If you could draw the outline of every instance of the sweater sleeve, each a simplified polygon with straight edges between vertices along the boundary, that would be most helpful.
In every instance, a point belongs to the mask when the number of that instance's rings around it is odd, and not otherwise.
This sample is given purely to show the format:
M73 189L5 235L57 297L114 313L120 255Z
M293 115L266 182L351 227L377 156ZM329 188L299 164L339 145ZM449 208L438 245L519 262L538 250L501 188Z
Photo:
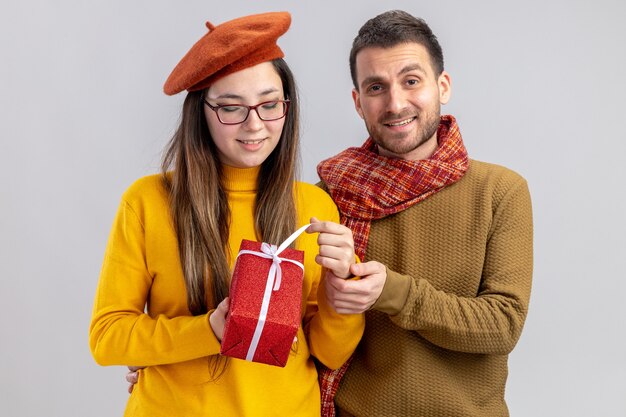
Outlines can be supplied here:
M128 202L122 201L115 219L107 247L95 299L89 335L90 349L97 363L104 365L128 365L147 366L180 362L218 353L220 345L209 324L208 315L167 317L166 315L151 316L144 311L151 287L152 281L146 262L146 247L144 227L140 218Z
M407 276L388 270L389 279L375 308L387 312L394 323L405 329L415 331L434 344L453 351L487 354L507 354L513 349L521 333L526 316L530 294L532 270L532 218L530 197L525 180L520 180L508 190L494 209L493 219L487 242L481 283L476 297L463 297L436 289L429 282L427 276Z
M364 314L338 314L328 302L321 285L317 295L317 312L313 315L308 327L309 346L312 354L329 369L336 369L342 366L349 358L356 348L363 334L365 323Z
M324 278L325 270L318 266L316 272L317 276L308 298L304 322L305 333L307 334L309 347L312 355L327 367L331 369L336 369L342 366L350 357L361 339L365 325L365 319L364 314L338 314L328 302L324 289ZM322 220L327 220L339 223L339 215L336 207L328 195L324 192L317 201L325 203L323 214L317 213L316 216Z

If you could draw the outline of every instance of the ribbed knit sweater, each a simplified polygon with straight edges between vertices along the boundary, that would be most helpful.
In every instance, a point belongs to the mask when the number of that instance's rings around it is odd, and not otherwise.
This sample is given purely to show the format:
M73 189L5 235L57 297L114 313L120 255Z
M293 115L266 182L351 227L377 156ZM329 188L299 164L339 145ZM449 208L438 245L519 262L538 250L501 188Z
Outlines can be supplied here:
M531 287L532 263L532 221L530 197L525 179L505 168L472 160L468 171L461 180L406 210L372 223L365 261L376 260L387 266L387 280L381 296L371 310L366 313L366 330L336 397L340 415L368 416L471 417L509 416L504 398L508 356L518 340L526 317Z
M90 332L90 348L97 362L103 365L129 365L148 366L141 373L127 404L125 416L174 417L231 416L297 416L320 417L320 398L317 374L311 354L331 368L340 366L352 353L362 334L364 323L364 315L339 315L327 303L322 291L317 295L323 270L314 262L318 251L317 234L303 234L295 241L295 248L305 252L302 300L302 325L297 334L297 341L284 368L230 358L225 372L216 379L210 373L208 356L219 354L220 343L213 332L208 319L213 310L203 315L191 316L187 306L185 284L179 259L176 235L172 225L167 195L159 175L139 179L125 192L110 235L96 296ZM258 168L240 169L225 167L224 172L231 215L229 242L231 260L235 259L242 239L256 240L253 213ZM298 226L309 222L312 216L338 222L338 210L328 195L313 185L296 182L294 186Z

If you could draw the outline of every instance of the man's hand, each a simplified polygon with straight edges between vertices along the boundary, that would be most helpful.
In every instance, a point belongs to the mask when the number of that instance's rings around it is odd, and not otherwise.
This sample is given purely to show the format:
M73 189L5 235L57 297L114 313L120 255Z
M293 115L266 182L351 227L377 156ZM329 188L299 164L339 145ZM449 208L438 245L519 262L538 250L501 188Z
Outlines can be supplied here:
M379 297L386 281L386 267L381 263L374 261L358 264L353 264L350 268L351 274L362 277L360 280L345 280L329 271L325 274L324 286L326 296L329 302L338 313L345 314L356 314L361 313L369 309L376 301Z
M209 320L211 326L214 333L220 342L221 342L223 336L225 323L226 319L226 315L229 309L229 299L227 296L217 307L215 311L210 315Z
M311 220L311 226L307 229L307 233L319 233L317 241L319 248L319 253L316 257L316 263L333 272L336 277L343 278L351 277L350 266L356 262L352 232L349 228L340 224L328 221L320 221L314 217Z
M134 385L138 382L139 375L139 371L145 367L132 366L128 366L129 371L126 375L126 380L129 384L128 389L128 394L132 393Z

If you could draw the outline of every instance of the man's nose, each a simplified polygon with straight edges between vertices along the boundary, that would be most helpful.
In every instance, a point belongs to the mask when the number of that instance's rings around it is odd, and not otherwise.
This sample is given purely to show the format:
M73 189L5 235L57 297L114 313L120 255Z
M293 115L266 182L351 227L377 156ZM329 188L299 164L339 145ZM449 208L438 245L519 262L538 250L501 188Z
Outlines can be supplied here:
M388 91L387 111L391 113L399 113L407 107L408 100L407 99L407 93L400 86L396 85L391 85Z

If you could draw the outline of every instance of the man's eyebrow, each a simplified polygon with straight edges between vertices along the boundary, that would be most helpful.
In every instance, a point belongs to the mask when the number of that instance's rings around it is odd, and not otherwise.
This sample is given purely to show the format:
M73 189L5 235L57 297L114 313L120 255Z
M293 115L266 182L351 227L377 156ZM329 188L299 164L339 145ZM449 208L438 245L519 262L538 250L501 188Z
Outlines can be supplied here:
M361 83L360 86L363 87L369 84L377 83L382 82L383 78L379 76L375 75L374 76L370 76L365 78Z
M426 73L425 69L420 65L417 63L413 63L402 68L402 70L398 73L400 74L404 74L408 72L414 71L418 71L424 73Z
M399 71L398 75L402 75L412 71L417 71L426 74L426 72L422 66L417 63L413 63L415 64L410 64L404 67ZM361 83L361 88L369 84L378 83L383 81L383 77L377 75L373 75L365 78Z

